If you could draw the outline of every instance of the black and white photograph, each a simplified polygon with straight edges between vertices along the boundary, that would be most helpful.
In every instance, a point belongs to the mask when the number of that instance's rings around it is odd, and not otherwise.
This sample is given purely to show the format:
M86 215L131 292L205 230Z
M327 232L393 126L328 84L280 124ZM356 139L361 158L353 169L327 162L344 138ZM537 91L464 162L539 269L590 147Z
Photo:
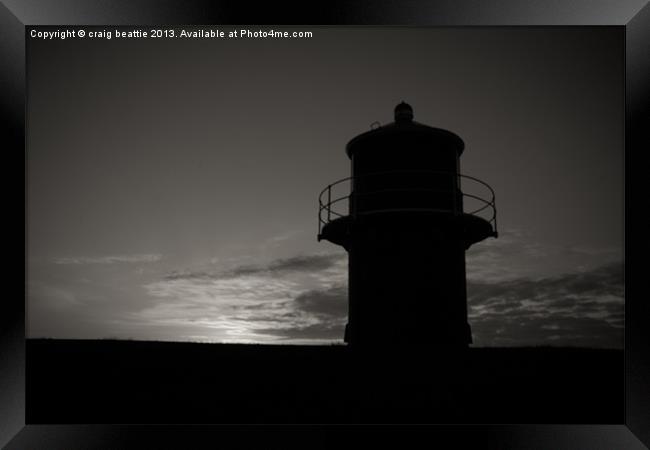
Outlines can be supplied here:
M27 62L27 281L27 336L34 348L33 389L46 389L38 374L61 352L72 355L96 376L73 381L97 387L115 400L111 380L151 358L156 390L173 382L206 392L203 399L168 398L155 408L157 421L199 411L221 420L302 421L429 421L556 420L556 401L569 421L620 418L624 320L623 187L623 33L615 28L484 29L379 27L80 28L73 30L48 27L29 30ZM258 401L253 394L227 408L207 401L224 397L222 379L238 391L257 378L274 406L246 411ZM599 386L600 398L558 396L572 382L575 388ZM310 403L277 408L289 389L299 389ZM270 379L252 360L282 360ZM42 411L44 421L61 406L54 398ZM201 361L188 368L186 352L196 352ZM499 388L499 395L481 393L484 384ZM75 411L89 418L88 407Z

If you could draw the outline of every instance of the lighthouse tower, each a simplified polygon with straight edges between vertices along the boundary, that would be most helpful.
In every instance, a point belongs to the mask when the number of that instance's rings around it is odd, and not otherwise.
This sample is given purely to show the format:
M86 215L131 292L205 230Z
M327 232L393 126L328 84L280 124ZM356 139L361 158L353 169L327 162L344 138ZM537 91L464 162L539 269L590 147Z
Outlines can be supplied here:
M349 305L345 341L355 348L417 347L424 346L465 347L473 341L467 318L465 251L472 245L489 237L497 237L494 191L484 182L460 173L460 157L464 149L464 142L455 134L447 130L426 126L415 121L411 106L403 102L395 107L393 123L377 127L354 138L347 144L346 152L351 161L351 176L327 186L321 193L319 201L319 241L324 239L345 248L349 257Z

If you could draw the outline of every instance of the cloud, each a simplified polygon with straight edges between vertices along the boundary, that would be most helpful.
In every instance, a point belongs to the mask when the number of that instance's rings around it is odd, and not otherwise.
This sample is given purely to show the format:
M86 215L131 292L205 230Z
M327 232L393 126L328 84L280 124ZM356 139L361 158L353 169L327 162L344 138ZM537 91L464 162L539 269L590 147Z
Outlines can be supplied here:
M342 255L338 254L317 254L313 255L301 255L289 258L276 260L266 265L245 265L237 267L223 274L231 277L261 274L266 274L275 276L285 274L291 272L316 272L328 269L332 267L341 259Z
M162 259L162 255L158 254L135 254L131 255L114 255L98 257L78 257L58 258L53 261L56 264L66 265L71 264L75 265L90 264L103 264L126 263L151 263L160 261Z
M289 340L293 341L298 340L315 342L316 341L323 341L330 342L341 341L344 334L345 322L322 322L300 327L289 328L282 330L281 338L285 340ZM261 329L260 332L277 333L278 330L269 330Z
M215 342L296 342L331 342L329 335L340 341L343 337L330 329L344 319L327 316L325 307L310 299L314 294L342 284L347 280L347 259L345 253L298 255L253 265L239 261L220 261L195 268L160 273L166 267L158 264L145 267L117 263L152 262L160 258L156 255L132 255L89 258L62 258L51 264L31 263L28 297L31 336L71 337L100 338L107 336L170 340L199 340ZM287 337L294 334L306 337L291 340ZM344 300L338 307L345 306Z
M312 314L326 318L342 319L347 317L348 303L348 295L347 286L342 286L338 285L331 288L319 290L311 290L303 293L294 299L297 308L306 313Z
M329 342L336 341L341 342L343 338L345 325L347 321L347 286L337 285L330 288L309 290L300 294L290 302L285 304L287 310L279 319L284 321L285 325L273 328L261 328L256 331L272 335L280 340L305 343L322 341Z
M168 272L162 264L146 264L143 269L130 263L159 262L161 255L128 255L93 258L63 258L50 265L35 265L30 271L29 300L32 329L56 336L54 322L67 330L83 329L85 337L104 337L92 333L146 339L197 340L216 342L268 342L317 343L341 341L347 317L347 254L341 253L304 254L252 264L246 259L224 261ZM547 345L568 345L602 347L622 347L624 317L623 308L624 288L624 263L595 264L617 253L612 249L562 249L522 243L520 235L505 233L503 248L497 246L498 240L489 240L476 246L468 257L468 313L476 346ZM557 264L548 255L574 255L577 259ZM531 262L520 269L516 264L532 260L544 266L546 270L534 270L537 266ZM580 262L568 270L567 265Z
M294 257L274 260L264 265L258 264L250 264L238 265L233 268L217 272L213 272L205 270L193 270L173 271L165 275L165 280L194 279L224 279L258 275L278 277L294 273L310 273L315 274L329 270L347 263L346 253L323 253L325 254L299 255Z
M613 246L566 246L537 242L534 237L518 230L503 230L498 239L488 239L472 246L466 253L467 271L468 281L481 281L490 282L512 280L537 277L556 276L576 270L583 271L590 271L604 264L623 259L622 248Z
M468 282L468 313L477 345L495 346L506 345L541 345L545 344L604 347L622 347L624 319L624 264L620 262L604 265L589 271L579 271L541 279L525 278L493 282Z
M169 273L159 280L149 283L145 287L150 297L158 299L154 304L130 317L131 321L140 323L146 328L147 324L166 325L178 327L196 326L207 340L222 342L268 342L292 340L341 340L346 316L347 298L345 284L347 259L344 254L314 254L274 260L266 264L254 265L240 265L231 269L214 272L207 270L188 270Z
M329 269L342 259L346 258L346 253L332 253L326 254L304 255L278 260L268 266L269 271L273 272L296 271L316 271Z
M276 251L283 246L289 243L294 242L302 238L306 234L305 230L288 230L290 231L285 231L277 235L271 237L262 242L259 248L263 253Z

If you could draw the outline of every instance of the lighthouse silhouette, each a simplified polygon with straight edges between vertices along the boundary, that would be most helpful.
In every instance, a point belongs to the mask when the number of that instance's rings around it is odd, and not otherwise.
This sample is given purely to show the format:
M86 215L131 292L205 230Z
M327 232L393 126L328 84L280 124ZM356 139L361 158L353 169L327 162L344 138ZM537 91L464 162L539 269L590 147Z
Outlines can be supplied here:
M473 341L467 315L465 251L472 245L490 237L498 237L494 190L484 181L460 173L460 157L464 149L464 142L459 136L447 130L427 126L414 121L413 108L402 101L394 110L394 122L383 126L375 123L371 130L355 137L346 145L346 152L351 161L351 176L328 185L319 195L319 223L318 240L325 240L341 246L348 252L349 286L348 321L344 339L350 347L366 349L436 347L446 349L465 348Z

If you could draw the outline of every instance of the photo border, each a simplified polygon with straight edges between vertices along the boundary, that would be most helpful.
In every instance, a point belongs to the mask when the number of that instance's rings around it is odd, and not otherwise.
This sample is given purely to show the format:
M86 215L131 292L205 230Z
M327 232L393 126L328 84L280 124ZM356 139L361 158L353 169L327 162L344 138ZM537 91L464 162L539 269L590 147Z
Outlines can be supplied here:
M625 167L627 173L625 204L625 238L632 228L627 217L631 208L629 181L632 169L639 171L639 164L632 156L650 148L650 9L647 0L508 0L488 2L482 0L390 1L307 1L299 8L276 2L254 5L244 1L174 0L122 0L109 2L100 0L3 0L0 4L0 53L3 138L5 153L15 159L25 147L25 27L42 25L179 25L222 24L432 26L619 26L625 29ZM208 425L195 426L115 425L31 425L25 423L25 297L5 293L0 310L0 445L9 448L94 448L98 445L114 448L149 447L154 440L170 446L196 446L201 442L217 442L231 438L252 445L251 438L270 445L277 438L287 445L304 433L321 436L314 444L340 445L350 426L256 426ZM426 439L430 442L482 443L481 448L573 448L643 448L650 445L650 429L644 425L650 422L650 364L648 330L650 326L650 308L644 296L625 296L625 423L609 425L470 425L364 426L357 429L366 437L386 444L385 438L399 437L401 445ZM631 280L641 280L637 257L626 252L625 286L628 293ZM646 204L643 196L637 195L637 204ZM14 164L6 164L7 172L14 171Z

